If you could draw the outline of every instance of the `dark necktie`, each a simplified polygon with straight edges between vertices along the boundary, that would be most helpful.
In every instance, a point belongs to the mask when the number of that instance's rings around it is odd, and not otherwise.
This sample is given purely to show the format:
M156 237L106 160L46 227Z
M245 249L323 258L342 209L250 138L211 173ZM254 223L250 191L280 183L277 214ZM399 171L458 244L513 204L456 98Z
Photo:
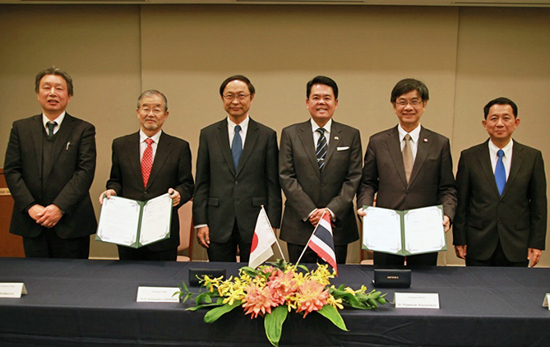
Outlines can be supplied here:
M501 197L506 183L506 175L503 160L504 153L502 149L499 149L497 152L498 158L495 170L495 178L498 190Z
M144 187L147 187L147 185L150 174L152 168L153 160L153 153L152 144L154 141L150 138L148 138L144 141L147 143L147 147L143 153L141 164L142 175L143 179Z
M403 150L402 152L405 170L406 175L407 183L409 182L412 170L414 163L414 157L413 159L411 144L410 145L411 136L407 133L404 138L405 143L404 144Z
M48 123L47 121L48 133L48 137L50 137L51 138L54 134L54 129L57 124L58 123L49 121Z
M317 161L320 172L321 171L325 164L325 158L327 151L327 141L325 135L324 137L324 132L327 131L323 128L319 128L315 130L320 134L319 139L317 143L316 152Z
M235 170L239 169L238 168L239 162L242 152L242 139L240 135L241 126L240 125L236 125L234 129L235 133L233 139L231 148L232 154Z

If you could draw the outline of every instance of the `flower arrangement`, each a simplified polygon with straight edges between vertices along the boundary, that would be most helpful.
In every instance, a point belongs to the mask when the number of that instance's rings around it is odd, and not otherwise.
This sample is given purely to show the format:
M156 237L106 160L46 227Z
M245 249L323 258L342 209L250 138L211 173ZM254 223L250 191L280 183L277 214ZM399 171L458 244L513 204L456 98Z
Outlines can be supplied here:
M347 331L346 326L338 310L347 307L358 309L373 309L386 303L385 294L374 290L368 293L365 285L356 291L343 285L337 288L330 284L330 279L336 275L328 270L328 265L317 265L317 269L311 270L302 265L294 265L281 261L270 265L262 265L255 269L248 267L244 267L239 270L239 276L225 280L221 278L211 278L206 275L199 279L201 284L206 290L197 294L189 291L185 283L178 293L183 302L194 297L195 306L187 309L192 311L204 308L211 308L204 316L205 323L212 323L226 313L238 307L242 307L246 315L250 315L251 319L263 316L266 335L272 346L278 346L282 331L282 326L289 312L293 310L304 317L313 312L317 312L329 320L340 329Z

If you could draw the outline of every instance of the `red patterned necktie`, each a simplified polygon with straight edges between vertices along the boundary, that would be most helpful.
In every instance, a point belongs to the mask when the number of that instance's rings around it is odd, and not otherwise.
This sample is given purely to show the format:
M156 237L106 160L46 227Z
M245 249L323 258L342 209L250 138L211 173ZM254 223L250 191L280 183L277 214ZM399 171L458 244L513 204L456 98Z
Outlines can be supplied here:
M153 161L153 151L152 146L153 140L149 138L148 138L144 141L147 143L147 147L144 152L142 157L141 166L143 180L144 186L145 188L147 185L148 181L152 167Z

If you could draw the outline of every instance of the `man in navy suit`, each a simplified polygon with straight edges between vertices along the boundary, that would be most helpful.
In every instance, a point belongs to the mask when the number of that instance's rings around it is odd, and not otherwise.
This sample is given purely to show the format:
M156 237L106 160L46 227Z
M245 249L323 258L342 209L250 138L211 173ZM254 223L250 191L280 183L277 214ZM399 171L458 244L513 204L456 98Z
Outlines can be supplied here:
M467 266L499 266L532 267L537 264L544 249L547 227L547 211L546 180L542 155L540 151L512 140L512 133L520 124L517 105L508 98L500 97L489 102L484 108L484 119L482 123L489 135L489 140L463 151L460 158L457 175L458 195L458 206L453 231L455 250L458 257L465 259Z
M241 262L248 262L255 224L262 205L265 209L274 231L279 226L281 213L281 194L277 171L278 161L277 135L275 131L255 121L248 115L255 93L254 87L246 76L239 75L228 77L221 85L219 91L227 117L201 130L197 160L196 187L193 205L193 216L199 243L207 249L209 261L235 262L238 248Z
M23 237L23 246L27 257L71 258L87 259L89 254L90 234L96 233L97 223L89 194L95 171L96 160L95 129L93 125L66 113L66 108L73 95L73 85L71 77L65 72L55 67L51 67L38 73L35 82L35 90L42 109L42 114L14 122L6 153L4 170L7 183L15 202L11 221L10 232Z
M285 208L281 230L281 239L287 242L290 261L294 263L298 260L315 227L324 214L329 214L333 225L333 239L337 263L345 263L347 254L348 244L358 239L357 221L354 210L353 201L361 176L361 142L359 130L332 120L333 115L338 105L338 87L334 80L325 76L316 76L306 84L306 105L311 117L307 121L286 127L282 132L279 171L281 184L286 197ZM314 263L320 260L314 252L307 248L301 262Z
M422 126L420 120L428 104L429 92L425 84L419 80L408 78L400 81L395 85L391 93L390 101L399 120L397 126L374 135L370 138L364 161L363 173L358 198L358 206L372 206L376 195L376 206L397 210L404 210L442 204L443 208L445 231L448 231L454 216L457 201L456 194L456 187L453 173L449 139ZM405 257L374 251L374 264L384 266L404 266ZM438 253L433 252L406 257L407 266L428 265L436 266ZM357 213L363 217L366 213L360 208Z
M173 207L170 234L170 238L136 249L124 246L118 246L119 258L123 260L158 260L167 261L176 260L179 241L179 220L177 209L192 198L194 185L191 169L191 154L188 142L182 139L168 135L161 129L169 114L167 98L164 94L156 90L148 90L139 95L137 107L137 117L140 122L141 126L138 132L115 139L112 146L112 165L110 177L107 183L107 190L100 195L99 200L101 204L104 196L108 198L115 195L141 201L145 201L167 193L173 199Z

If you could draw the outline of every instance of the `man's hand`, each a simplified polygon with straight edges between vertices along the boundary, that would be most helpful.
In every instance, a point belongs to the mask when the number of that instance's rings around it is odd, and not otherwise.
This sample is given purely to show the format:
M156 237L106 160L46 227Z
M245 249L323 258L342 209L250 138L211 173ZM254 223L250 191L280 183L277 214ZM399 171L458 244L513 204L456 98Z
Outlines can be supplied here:
M173 207L178 205L179 204L181 200L181 196L179 192L176 190L172 188L168 188L168 193L173 202Z
M362 207L357 210L357 214L362 221L362 217L366 216L367 213Z
M449 217L445 215L443 221L444 231L447 232L449 231L450 227L450 219Z
M200 245L205 248L209 248L210 241L209 234L209 228L208 226L204 226L197 229L197 238Z
M467 251L467 245L454 245L456 256L462 259L466 259Z
M44 207L38 204L34 204L28 211L28 213L31 218L36 221L37 220L40 218L39 214L43 212L44 208Z
M317 209L313 212L312 213L309 218L310 223L315 227L319 222L323 215L324 214L328 214L330 217L331 215L328 209L326 208L319 208L321 209Z
M46 206L42 212L38 213L39 218L35 221L42 226L47 228L51 228L55 226L62 217L63 213L59 207L53 204Z
M100 206L103 202L103 200L105 196L108 200L111 196L115 196L117 195L115 190L111 189L109 189L101 193L99 197L99 200Z
M542 253L542 250L537 249L533 248L528 248L528 255L527 259L530 260L529 268L530 266L531 268L538 264L539 261Z

